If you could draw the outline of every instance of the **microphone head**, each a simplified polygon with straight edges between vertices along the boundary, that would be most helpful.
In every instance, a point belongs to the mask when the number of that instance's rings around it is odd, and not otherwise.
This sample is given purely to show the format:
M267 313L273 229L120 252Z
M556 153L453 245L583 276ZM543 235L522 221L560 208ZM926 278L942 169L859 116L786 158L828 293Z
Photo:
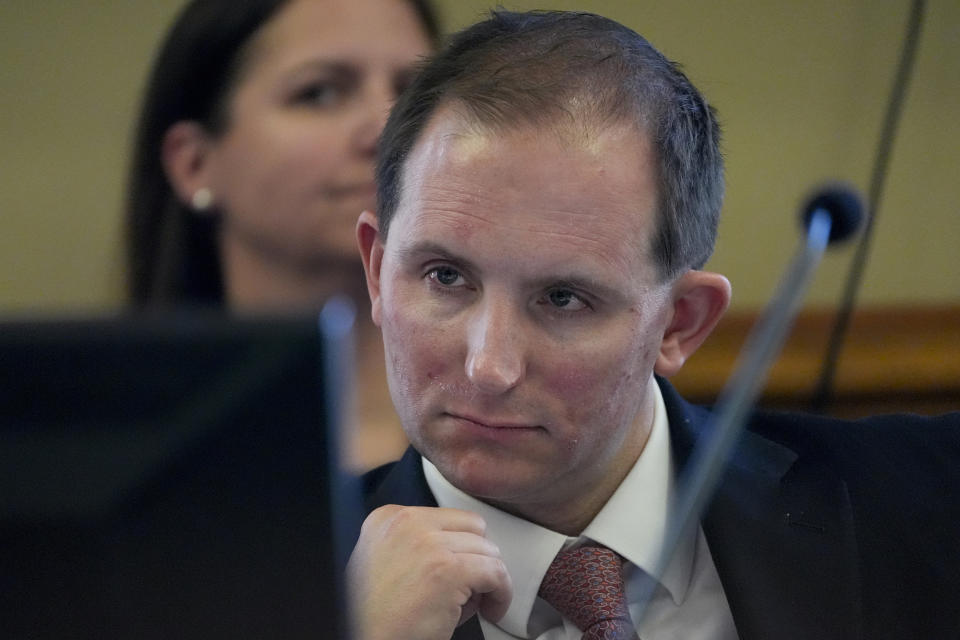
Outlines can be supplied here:
M842 242L856 233L862 225L866 217L858 194L853 188L845 185L832 184L824 188L818 189L808 200L802 211L802 222L805 230L809 228L814 212L819 209L826 211L831 216L831 223L829 243Z

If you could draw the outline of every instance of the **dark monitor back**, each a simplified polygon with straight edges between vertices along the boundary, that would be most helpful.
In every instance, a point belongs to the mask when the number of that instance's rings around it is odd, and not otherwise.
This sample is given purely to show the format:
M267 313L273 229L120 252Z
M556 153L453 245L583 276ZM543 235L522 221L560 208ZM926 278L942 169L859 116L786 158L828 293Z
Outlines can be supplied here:
M344 601L340 578L349 537L357 525L357 503L337 467L338 392L326 383L341 382L350 363L338 360L344 345L330 338L316 319L229 319L219 314L181 315L0 324L0 638L291 638L344 637Z

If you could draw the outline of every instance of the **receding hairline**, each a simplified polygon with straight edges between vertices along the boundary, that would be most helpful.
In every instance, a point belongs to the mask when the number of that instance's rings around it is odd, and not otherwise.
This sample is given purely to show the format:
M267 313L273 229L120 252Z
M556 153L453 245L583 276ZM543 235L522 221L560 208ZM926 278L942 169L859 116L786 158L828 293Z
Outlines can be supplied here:
M652 141L653 132L648 114L629 114L635 117L613 114L599 106L587 102L581 93L573 93L561 103L540 111L520 111L509 113L510 118L492 118L477 110L469 99L464 99L456 95L445 96L430 115L411 151L420 143L420 139L439 117L451 116L459 123L464 131L472 134L498 136L529 132L552 133L561 144L587 141L612 130L630 130Z
M602 139L612 137L621 139L625 136L634 136L629 148L635 149L638 156L647 155L652 178L653 204L652 216L642 216L638 223L646 228L646 246L641 250L645 257L656 265L652 249L654 239L661 222L661 188L658 176L658 163L654 157L657 152L655 142L648 131L625 119L618 122L599 124L588 129L571 125L567 122L559 123L544 120L545 124L536 125L528 122L513 122L509 124L484 122L458 108L455 100L444 100L430 116L403 161L398 183L399 192L395 209L390 221L413 204L410 199L417 191L425 174L418 171L434 152L425 147L443 146L452 141L457 145L455 154L474 145L480 153L487 148L490 141L507 141L511 139L544 137L564 148L581 150L586 149L610 155L609 149L602 149ZM639 173L635 179L638 183L647 179ZM385 240L390 229L381 229Z
M626 124L646 135L653 151L657 226L651 241L661 275L668 280L691 268L700 268L712 252L723 194L723 167L719 129L713 110L680 68L635 31L601 16L579 12L525 12L493 11L490 18L455 35L446 50L427 66L406 101L402 99L385 127L377 176L380 183L378 213L388 226L402 192L409 154L420 144L423 131L436 114L439 103L462 99L472 128L485 133L501 133L529 128L558 133L561 140L585 140L599 131Z
M441 126L445 129L440 134L444 140L486 140L526 135L537 136L546 135L563 148L590 147L603 136L610 133L636 135L638 154L645 145L655 157L658 152L652 132L646 125L629 118L606 119L567 117L570 113L543 114L536 118L518 118L508 121L484 119L471 109L468 102L454 96L446 96L438 103L424 123L412 145L401 162L398 184L399 190L396 209L400 207L408 192L410 167L417 156L423 152L424 144L436 142L433 138ZM658 163L654 161L652 168L655 173L656 192L655 197L659 208L661 197L658 172Z

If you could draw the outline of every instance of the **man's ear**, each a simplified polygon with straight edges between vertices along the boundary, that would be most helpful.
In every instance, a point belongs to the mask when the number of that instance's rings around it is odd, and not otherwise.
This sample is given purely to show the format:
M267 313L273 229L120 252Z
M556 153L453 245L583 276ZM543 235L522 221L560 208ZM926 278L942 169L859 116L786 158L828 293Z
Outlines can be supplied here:
M376 325L380 326L382 310L381 303L381 271L384 247L379 231L378 219L371 211L363 211L358 220L356 228L357 239L364 270L371 303L371 317Z
M212 176L210 159L212 142L209 134L202 125L194 121L181 121L172 125L164 135L161 148L161 157L163 168L175 194L180 201L188 206L192 204L197 193L203 189L210 190Z
M668 321L654 370L659 375L666 377L676 374L687 360L704 341L714 328L729 304L731 296L731 287L729 281L720 274L702 271L690 270L675 282L673 287L671 316Z

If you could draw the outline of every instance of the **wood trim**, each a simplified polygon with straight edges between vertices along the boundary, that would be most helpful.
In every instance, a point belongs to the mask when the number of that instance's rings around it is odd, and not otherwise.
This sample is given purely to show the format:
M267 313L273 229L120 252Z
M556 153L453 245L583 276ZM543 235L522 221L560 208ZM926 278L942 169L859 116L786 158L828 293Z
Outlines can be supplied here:
M933 412L960 408L960 305L905 307L888 306L863 308L854 313L836 371L834 403L828 412L843 415L865 414L877 410ZM808 407L820 374L828 340L835 314L833 310L817 309L803 312L797 319L781 354L771 371L760 404L779 407L802 408ZM759 315L755 312L734 312L724 318L704 345L692 356L673 382L686 397L696 402L711 403L730 374L747 335Z

